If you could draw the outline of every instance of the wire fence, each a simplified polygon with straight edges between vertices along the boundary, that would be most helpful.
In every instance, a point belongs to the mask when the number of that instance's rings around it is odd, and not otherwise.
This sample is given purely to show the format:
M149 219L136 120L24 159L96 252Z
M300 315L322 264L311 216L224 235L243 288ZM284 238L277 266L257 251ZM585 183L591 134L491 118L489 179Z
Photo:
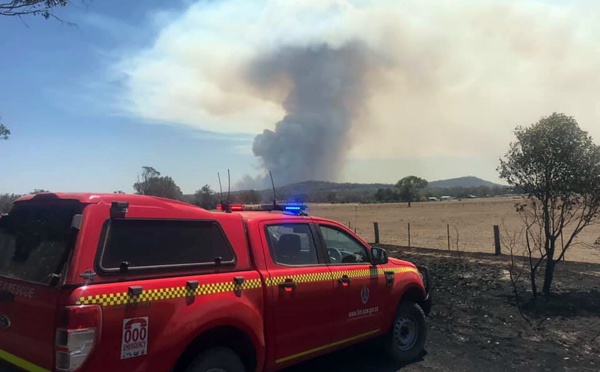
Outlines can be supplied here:
M523 222L515 210L515 200L510 198L491 198L448 202L414 203L409 207L404 203L374 204L311 204L311 214L335 220L346 225L369 243L376 243L375 222L379 233L378 243L394 245L426 248L495 254L499 245L502 254L510 254L507 246L510 236L523 230ZM566 260L593 262L600 262L600 220L581 233L576 240L577 245L567 251ZM516 250L520 255L525 248L524 235L516 238Z
M354 225L349 220L346 225L369 243L378 243L412 247L422 247L436 249L495 253L497 245L496 237L494 231L494 225L489 225L488 229L465 229L455 224L407 223L382 223L378 222L368 223L358 223ZM500 232L498 226L498 237Z

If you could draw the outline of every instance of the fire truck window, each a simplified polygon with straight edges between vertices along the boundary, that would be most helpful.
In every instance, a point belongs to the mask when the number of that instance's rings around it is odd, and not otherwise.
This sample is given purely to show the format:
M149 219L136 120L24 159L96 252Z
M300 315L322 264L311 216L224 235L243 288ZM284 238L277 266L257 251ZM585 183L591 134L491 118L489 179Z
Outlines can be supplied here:
M214 263L216 257L221 257L222 263L233 262L234 255L222 232L216 223L208 221L141 220L124 219L122 220L112 220L109 226L101 261L102 269L118 269L122 262L129 262L129 268L146 267L188 265Z
M331 263L336 264L345 264L364 263L371 262L365 248L362 244L348 234L335 228L322 225L320 225L320 230L325 240Z
M282 224L278 225L272 225L267 227L267 235L269 242L272 258L276 263L286 265L315 265L319 263L314 240L308 224Z

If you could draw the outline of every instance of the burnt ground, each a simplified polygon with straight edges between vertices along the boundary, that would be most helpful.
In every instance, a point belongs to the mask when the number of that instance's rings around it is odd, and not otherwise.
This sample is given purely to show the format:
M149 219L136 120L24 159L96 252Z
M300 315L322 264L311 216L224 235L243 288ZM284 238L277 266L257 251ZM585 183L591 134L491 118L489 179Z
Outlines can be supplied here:
M581 263L568 261L559 263L555 272L554 294L550 300L538 300L536 307L526 301L531 294L522 293L523 311L529 322L522 318L517 308L507 270L509 261L507 256L496 257L488 254L384 246L392 256L429 266L432 272L434 303L428 322L429 326L425 352L419 360L404 366L392 363L374 342L369 342L327 355L285 370L285 372L318 371L392 372L451 371L600 371L600 264Z

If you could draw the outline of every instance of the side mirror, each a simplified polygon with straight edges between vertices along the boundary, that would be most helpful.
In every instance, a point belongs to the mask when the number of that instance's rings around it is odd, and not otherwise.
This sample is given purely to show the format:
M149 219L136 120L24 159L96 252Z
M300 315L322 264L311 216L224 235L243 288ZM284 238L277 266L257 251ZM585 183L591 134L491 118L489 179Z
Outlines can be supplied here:
M373 247L371 253L372 251L372 264L375 265L379 265L388 263L388 257L387 253L384 249L376 247Z

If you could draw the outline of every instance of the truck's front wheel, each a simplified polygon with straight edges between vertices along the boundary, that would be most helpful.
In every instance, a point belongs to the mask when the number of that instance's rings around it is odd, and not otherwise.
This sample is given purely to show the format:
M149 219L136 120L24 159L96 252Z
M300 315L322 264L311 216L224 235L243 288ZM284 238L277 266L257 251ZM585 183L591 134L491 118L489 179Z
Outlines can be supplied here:
M424 313L419 305L411 301L405 301L398 307L387 342L389 351L391 355L395 360L406 363L415 359L420 355L424 347L427 332Z
M204 351L194 358L188 367L185 372L245 372L245 368L239 356L231 349L224 347L216 347Z

